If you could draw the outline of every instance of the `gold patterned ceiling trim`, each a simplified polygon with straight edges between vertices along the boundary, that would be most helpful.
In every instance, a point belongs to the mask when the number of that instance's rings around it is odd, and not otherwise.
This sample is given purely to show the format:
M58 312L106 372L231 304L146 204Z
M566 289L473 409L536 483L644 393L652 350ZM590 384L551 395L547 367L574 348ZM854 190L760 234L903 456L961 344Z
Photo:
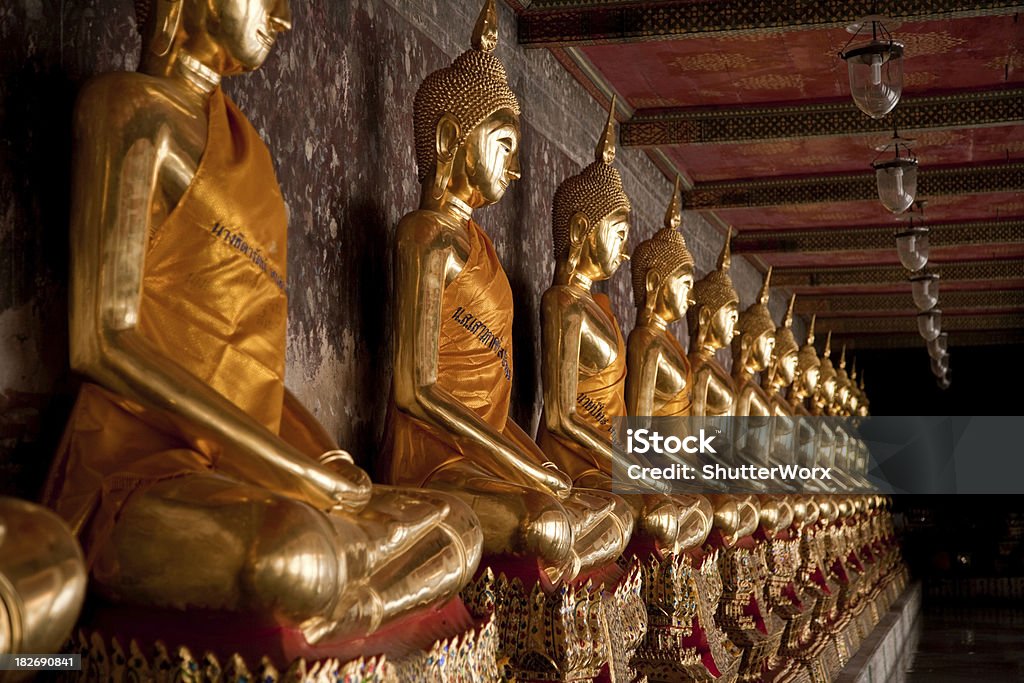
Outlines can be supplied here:
M773 284L777 286L812 286L817 287L906 283L908 274L906 270L899 266L866 266L858 267L828 269L816 268L789 268L777 267L773 269ZM1024 259L995 261L955 262L934 265L933 269L941 275L943 281L964 281L1018 279L1024 274Z
M796 312L809 315L813 313L824 319L831 315L859 311L894 312L902 315L914 308L909 283L905 294L860 294L820 296L807 295L796 298ZM1000 290L942 292L940 280L940 308L981 310L990 309L1024 308L1024 289Z
M841 333L833 335L833 342L847 345L848 350L873 349L922 348L924 343L918 333L914 332L865 334L861 333ZM949 331L948 346L955 354L955 349L965 347L1000 345L1024 345L1024 330L976 330L972 331Z
M894 225L879 226L843 227L810 230L800 229L765 231L748 231L733 237L732 248L735 253L792 253L858 251L894 247L894 231L902 226ZM1024 218L1010 220L961 222L938 224L925 224L930 230L930 246L965 246L991 244L1015 244L1024 242Z
M909 315L902 317L867 317L830 319L822 323L815 329L818 334L833 331L833 345L837 335L850 335L904 333L917 332L917 316ZM998 314L963 315L942 315L942 331L1024 330L1024 313L1000 313ZM919 344L923 343L918 336Z
M622 125L620 135L623 146L653 147L665 145L752 142L827 136L843 136L887 133L892 130L891 116L876 120L865 116L849 99L834 103L704 109L638 110L632 119ZM899 107L899 124L902 131L943 130L1024 123L1024 88L1004 88L933 96L902 98Z
M714 34L753 34L791 30L843 27L876 10L876 3L871 0L850 0L838 3L815 0L790 0L786 2L751 2L747 0L662 0L655 2L612 3L589 0L519 0L518 4L529 5L520 11L518 26L519 43L526 47L551 47L677 39ZM968 4L955 0L899 0L885 4L885 13L896 20L909 21L1006 14L1013 14L1021 9L1020 3L1012 0L976 0Z
M776 206L790 206L796 204L825 203L878 200L874 173L858 174L836 174L794 178L761 178L748 180L698 183L684 197L686 209L707 209ZM923 168L918 175L918 196L932 198L942 196L1019 191L1024 191L1024 161L997 164L931 169Z

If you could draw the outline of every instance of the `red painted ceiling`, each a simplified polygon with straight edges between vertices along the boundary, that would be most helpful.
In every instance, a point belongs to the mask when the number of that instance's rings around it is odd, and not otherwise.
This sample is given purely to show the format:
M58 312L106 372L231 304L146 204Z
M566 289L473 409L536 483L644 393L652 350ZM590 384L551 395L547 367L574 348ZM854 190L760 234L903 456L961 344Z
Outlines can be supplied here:
M845 97L849 94L845 63L837 56L851 36L844 29L812 30L585 47L582 51L624 98L635 108L680 107L817 101ZM979 88L1024 82L1024 23L1011 15L905 23L892 29L892 35L905 44L905 94L925 94L967 83Z
M716 209L714 213L727 222L743 231L754 230L773 230L789 228L816 228L861 225L883 225L890 222L895 228L903 225L905 221L889 212L876 200L850 202L801 204L785 206ZM925 213L926 222L955 222L975 220L989 220L1024 215L1024 194L1012 192L971 195L929 197Z
M881 134L864 136L820 137L747 143L690 145L674 146L665 151L696 182L711 182L729 179L848 172L870 172L870 162L887 154L876 151L876 147L888 143L888 136ZM901 131L901 136L913 139L912 149L919 158L922 168L1004 161L1008 158L1024 158L1024 126L1007 126L952 130Z
M578 48L599 76L635 110L756 107L849 101L846 64L838 57L851 35L842 29L813 29L720 36L705 34L672 40L586 46ZM1012 14L889 24L893 37L905 44L904 97L980 91L1024 84L1024 19ZM851 136L846 134L744 143L667 145L659 148L671 164L693 183L737 182L871 172L870 164L879 154L874 147L888 139L885 134ZM724 208L704 212L739 232L820 229L846 230L853 226L906 226L874 200L812 203L781 206ZM1024 159L1024 125L1009 123L988 127L952 126L899 132L916 140L913 148L923 169L964 168ZM925 224L1024 218L1024 190L926 197ZM821 272L837 268L890 268L899 264L893 240L866 248L799 253L761 247L752 252L763 264ZM972 239L970 244L936 244L931 249L931 262L937 265L1024 258L1024 239L994 244ZM810 285L792 288L802 296L852 296L886 293L910 294L907 283L880 282L837 286ZM941 292L980 293L1024 286L1024 271L1008 280L942 280ZM861 313L836 312L835 316L883 315L880 310ZM916 313L908 297L907 316Z

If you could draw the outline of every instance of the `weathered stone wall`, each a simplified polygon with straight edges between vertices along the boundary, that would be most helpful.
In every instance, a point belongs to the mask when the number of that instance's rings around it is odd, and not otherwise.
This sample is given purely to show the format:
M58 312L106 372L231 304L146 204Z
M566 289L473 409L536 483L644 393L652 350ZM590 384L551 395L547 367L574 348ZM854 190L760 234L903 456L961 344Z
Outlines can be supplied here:
M446 64L467 47L480 0L316 0L292 4L295 29L281 39L266 65L257 73L232 79L225 86L263 135L273 153L290 217L289 260L290 313L287 384L359 459L373 454L382 426L390 377L391 239L400 216L414 208L418 199L410 108L417 87L427 73ZM70 114L75 92L89 75L135 67L139 47L131 0L11 0L0 7L0 413L0 489L32 496L59 435L76 387L67 370L66 293ZM540 297L552 278L549 203L558 182L589 161L606 113L546 51L526 51L515 45L514 13L501 5L501 42L498 49L523 106L522 176L500 205L479 211L477 218L494 240L516 294L514 418L530 430L540 413L538 309ZM635 244L659 228L672 187L641 151L619 149L617 163L634 206L631 240ZM701 274L713 267L723 236L698 215L686 215L684 230ZM625 331L634 323L627 270L607 285ZM732 270L744 307L755 297L761 277L751 265L737 257ZM776 295L772 308L781 319L785 296Z

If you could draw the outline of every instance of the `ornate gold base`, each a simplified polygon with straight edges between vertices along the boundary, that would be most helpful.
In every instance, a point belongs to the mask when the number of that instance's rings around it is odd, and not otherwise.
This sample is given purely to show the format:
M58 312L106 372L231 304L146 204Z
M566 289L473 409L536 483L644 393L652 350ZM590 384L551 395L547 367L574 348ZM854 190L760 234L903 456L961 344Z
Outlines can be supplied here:
M360 658L345 662L334 659L309 660L298 658L282 672L265 656L258 662L247 662L236 652L222 661L214 654L207 652L197 658L186 646L170 649L160 640L144 649L134 640L130 640L127 651L116 637L108 639L100 633L79 631L66 648L67 652L82 655L82 671L63 672L58 680L94 683L135 683L139 681L152 681L156 683L297 683L331 681L369 683L489 683L499 679L496 651L496 630L492 619L479 630L467 632L464 637L436 642L428 651L391 660L384 657Z
M704 557L696 568L688 555L678 556L670 555L664 559L651 555L643 564L643 597L648 619L647 633L635 656L636 669L652 682L698 681L730 683L737 680L740 654L717 625L715 616L722 586L718 565L719 556L717 551Z
M478 617L493 613L498 637L498 656L504 660L512 678L518 681L593 681L608 665L609 675L624 681L633 680L631 665L633 653L646 631L646 618L640 595L641 578L639 566L635 564L612 589L605 591L590 581L578 586L561 586L549 594L537 582L528 591L518 578L509 580L503 574L496 577L490 568L463 590L462 597L471 613ZM613 631L616 643L612 644Z

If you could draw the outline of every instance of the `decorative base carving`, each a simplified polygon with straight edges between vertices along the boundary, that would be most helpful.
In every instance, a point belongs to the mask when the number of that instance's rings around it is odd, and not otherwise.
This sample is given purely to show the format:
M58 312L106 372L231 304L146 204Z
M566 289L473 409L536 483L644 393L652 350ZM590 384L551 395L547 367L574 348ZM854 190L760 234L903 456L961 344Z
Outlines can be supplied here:
M611 593L606 615L610 646L610 654L609 667L611 680L617 683L645 683L648 679L635 667L636 652L644 639L649 627L647 610L643 593L644 578L640 561L634 557L626 567L623 578Z
M608 663L611 650L606 611L613 609L614 597L606 596L589 580L580 586L562 585L549 594L537 582L528 591L519 578L509 579L503 574L496 577L491 569L487 569L463 590L462 597L471 613L478 617L493 613L498 636L498 656L504 660L513 678L518 681L592 681ZM624 593L621 601L629 602Z
M718 628L715 617L722 588L718 565L719 555L716 550L702 559L695 569L692 557L668 555L664 560L652 555L643 563L643 595L648 618L647 634L635 655L636 668L651 681L736 681L739 662L739 652Z
M143 649L135 640L130 640L127 651L117 638L107 638L99 632L79 631L66 648L66 652L81 654L82 671L62 672L59 681L71 682L132 683L136 681L152 681L156 683L297 683L329 681L360 683L489 683L499 678L496 656L496 630L492 619L481 628L468 631L463 636L437 642L427 651L389 660L385 657L363 657L345 662L331 658L315 660L296 659L282 672L266 655L257 662L247 662L236 652L222 660L209 651L197 657L185 645L170 649L160 640Z

